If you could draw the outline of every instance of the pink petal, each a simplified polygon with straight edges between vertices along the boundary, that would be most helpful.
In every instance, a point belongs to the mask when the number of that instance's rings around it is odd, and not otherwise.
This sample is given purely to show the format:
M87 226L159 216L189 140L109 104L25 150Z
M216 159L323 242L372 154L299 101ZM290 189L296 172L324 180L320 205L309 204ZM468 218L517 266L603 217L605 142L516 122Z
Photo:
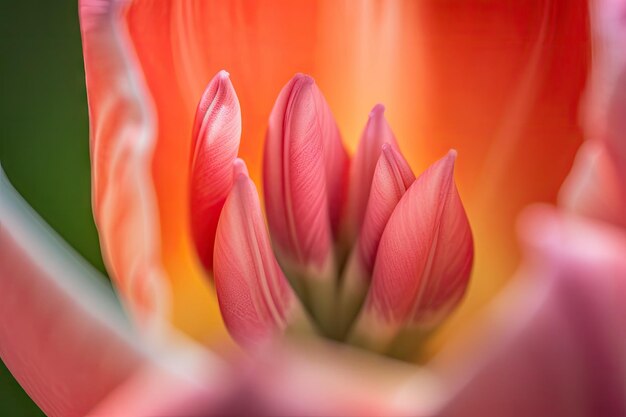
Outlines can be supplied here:
M626 190L626 142L624 138L626 134L626 119L623 112L626 107L626 51L624 47L626 40L626 3L622 0L599 0L592 3L591 22L594 53L594 63L588 85L586 107L586 134L588 138L604 141L617 169L622 182L622 187Z
M138 349L137 342L120 310L114 295L104 283L104 279L73 252L35 213L16 193L0 169L0 357L28 394L48 416L83 416L98 402L123 381L145 360Z
M256 188L248 176L242 161L238 160L235 166L235 178L233 187L224 205L217 229L215 244L214 278L219 303L224 321L233 338L244 345L254 345L270 340L276 335L282 333L297 315L302 315L298 302L274 256L261 211L260 204Z
M453 172L456 153L452 150L448 155L434 164L417 179L400 200L386 226L379 244L370 291L362 314L357 325L356 333L374 337L376 343L383 347L394 338L397 332L402 328L430 329L441 322L460 301L466 289L473 260L473 242L468 220L453 180ZM380 332L376 331L375 327L380 327Z
M345 238L347 242L354 242L358 235L364 218L373 177L383 144L387 143L397 150L398 146L394 135L384 115L384 106L378 103L371 111L357 148L350 170L350 180L346 219L346 234Z
M380 240L386 225L400 199L415 180L415 176L407 162L396 148L389 144L384 144L371 183L371 189L365 214L364 219L357 243L358 257L363 264L366 273L371 274L374 267L374 263Z
M620 178L618 169L613 159L607 150L605 143L598 141L587 141L581 146L571 172L562 187L559 199L560 204L573 212L626 227L626 188Z
M563 214L549 208L534 208L526 212L520 228L527 246L526 261L519 278L497 302L490 328L481 334L478 348L465 346L461 349L472 354L460 357L459 363L450 362L446 365L448 377L444 383L450 388L450 401L437 415L455 417L476 417L490 415L518 417L529 416L599 416L616 417L626 415L624 392L626 385L626 312L623 296L626 292L626 241L624 234L601 223Z
M324 127L328 125L326 105L321 105L320 94L312 78L298 73L282 90L275 104L270 117L265 146L263 173L266 209L272 238L277 250L278 260L285 264L290 262L322 269L327 262L331 254L332 239L328 192L334 188L328 186L325 155L326 131Z
M370 281L378 246L385 227L397 204L406 191L416 179L404 157L391 144L385 143L382 147L382 151L375 168L365 218L356 244L351 254L342 279L341 297L343 325L347 327L352 321L361 305Z
M197 350L197 346L187 350L184 346L177 350L169 352L164 362L151 363L139 369L90 411L88 415L125 417L148 416L206 416L209 410L214 410L222 402L221 397L232 390L229 373L230 369L221 366L210 353L204 350ZM230 410L221 410L224 414Z
M197 252L205 268L210 271L213 265L213 253L215 233L221 209L232 185L232 164L238 152L241 133L241 116L239 103L234 89L226 72L221 70L209 83L198 105L193 133L191 168L190 210L192 233Z
M102 251L110 275L123 299L137 320L146 327L157 325L170 314L171 289L161 263L161 248L159 215L151 170L153 147L156 139L154 110L134 57L126 29L121 23L125 10L124 3L115 1L96 1L82 0L79 6L89 107L94 218L98 229Z

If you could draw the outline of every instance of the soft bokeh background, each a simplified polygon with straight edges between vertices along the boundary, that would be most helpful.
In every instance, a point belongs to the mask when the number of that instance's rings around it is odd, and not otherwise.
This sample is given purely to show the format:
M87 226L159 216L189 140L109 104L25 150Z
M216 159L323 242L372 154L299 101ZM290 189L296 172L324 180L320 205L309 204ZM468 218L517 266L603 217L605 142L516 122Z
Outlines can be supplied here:
M104 271L90 205L90 174L88 142L88 122L84 76L77 12L77 2L73 0L50 1L3 1L0 13L2 32L2 54L0 60L2 74L0 160L5 171L16 188L52 227L83 256L100 270ZM0 416L38 416L43 414L14 380L3 363L0 369Z

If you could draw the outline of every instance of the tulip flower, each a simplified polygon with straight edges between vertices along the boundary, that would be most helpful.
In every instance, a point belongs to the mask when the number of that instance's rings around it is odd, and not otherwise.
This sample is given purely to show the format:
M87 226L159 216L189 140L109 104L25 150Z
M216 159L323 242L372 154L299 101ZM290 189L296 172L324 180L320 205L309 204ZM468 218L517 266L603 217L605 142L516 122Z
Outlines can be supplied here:
M266 4L161 3L83 0L80 11L90 115L93 205L105 263L122 306L94 270L79 259L19 196L4 176L0 177L0 357L30 396L48 415L225 415L624 416L626 317L622 294L626 293L626 232L620 207L624 200L623 105L626 68L621 49L625 32L623 0L594 0L590 15L584 2L546 1L520 5L470 0L453 8L436 1L337 6L337 2ZM534 201L554 202L560 187L558 206L540 205L527 209L517 223L522 261L519 266L512 224L523 206ZM583 105L584 129L579 131L575 117L589 64L591 71ZM362 131L363 116L377 102L385 103L388 123L376 106ZM232 350L225 328L246 351ZM593 54L587 52L588 21L591 25ZM472 282L467 286L474 246L476 251ZM573 161L584 133L586 140ZM494 294L514 274L501 293Z

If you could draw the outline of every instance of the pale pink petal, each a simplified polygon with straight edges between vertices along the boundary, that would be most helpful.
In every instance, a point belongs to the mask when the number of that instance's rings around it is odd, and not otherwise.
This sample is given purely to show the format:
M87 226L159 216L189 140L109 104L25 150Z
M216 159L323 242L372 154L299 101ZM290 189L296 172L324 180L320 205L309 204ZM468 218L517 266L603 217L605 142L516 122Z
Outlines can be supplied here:
M275 258L263 219L256 187L248 176L242 161L238 160L235 166L235 177L232 189L224 205L217 229L215 245L214 279L221 312L225 323L231 335L240 343L247 346L266 342L284 331L297 315L302 314L297 300Z
M559 197L559 203L570 211L626 227L626 184L620 179L618 167L615 166L615 161L608 152L604 142L591 140L584 143L579 150L572 170L563 185Z
M350 178L346 217L346 229L344 238L348 242L354 242L359 233L364 218L373 177L383 144L387 143L397 150L398 146L394 135L384 115L384 106L378 103L371 111L366 125L359 142L350 170Z
M466 289L473 260L473 242L468 220L453 179L453 172L456 153L452 150L448 155L434 164L415 181L403 196L393 212L382 235L377 253L370 290L362 313L357 324L356 335L372 338L378 348L386 348L401 328L413 328L427 331L441 322L460 301Z
M222 207L232 185L232 164L238 152L241 133L241 116L239 103L234 89L226 72L221 70L209 83L198 105L193 133L190 182L190 213L192 234L197 252L205 268L210 271L213 265L213 253L215 232Z
M207 351L191 345L177 346L176 350L168 351L165 357L142 366L93 408L88 412L90 416L110 416L123 417L154 416L208 416L207 411L218 409L222 402L221 397L232 391L231 370L220 363ZM229 411L221 409L222 413Z
M131 48L126 28L122 21L126 3L119 1L104 1L82 0L79 6L89 108L93 207L104 259L111 277L123 299L137 320L147 327L159 326L170 313L170 287L161 264L161 246L158 208L151 174L153 149L156 137L154 109Z
M0 168L0 357L27 393L48 416L84 416L91 408L133 372L144 360L133 334L104 278L88 265L46 225L12 188Z
M326 162L323 137L325 133L321 121L325 116L326 108L320 108L319 92L312 78L298 73L282 90L271 113L265 147L263 172L266 209L273 243L276 245L278 258L281 263L294 262L304 266L311 265L319 269L324 267L331 253L332 237L326 176Z
M486 331L480 332L478 346L462 346L463 355L445 366L446 384L449 390L449 399L438 415L449 417L481 417L487 415L518 417L532 416L575 417L595 416L620 417L626 414L625 390L626 379L626 308L624 302L626 291L626 239L623 233L602 223L569 216L547 208L535 208L527 212L520 229L527 246L526 261L518 280L512 283L509 291L496 300L494 312L495 319Z

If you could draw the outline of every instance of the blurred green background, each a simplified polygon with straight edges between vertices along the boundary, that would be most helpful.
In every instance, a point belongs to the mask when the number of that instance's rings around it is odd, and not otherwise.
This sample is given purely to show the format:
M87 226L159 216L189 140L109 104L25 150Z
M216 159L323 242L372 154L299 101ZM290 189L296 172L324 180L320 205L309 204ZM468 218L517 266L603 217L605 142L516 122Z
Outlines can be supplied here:
M88 137L88 119L80 36L77 13L77 0L2 1L0 19L3 32L2 41L1 70L2 74L0 160L7 175L17 189L24 197L59 234L83 256L100 270L104 271L90 205L90 175ZM39 416L43 414L14 380L3 363L0 367L0 416Z

